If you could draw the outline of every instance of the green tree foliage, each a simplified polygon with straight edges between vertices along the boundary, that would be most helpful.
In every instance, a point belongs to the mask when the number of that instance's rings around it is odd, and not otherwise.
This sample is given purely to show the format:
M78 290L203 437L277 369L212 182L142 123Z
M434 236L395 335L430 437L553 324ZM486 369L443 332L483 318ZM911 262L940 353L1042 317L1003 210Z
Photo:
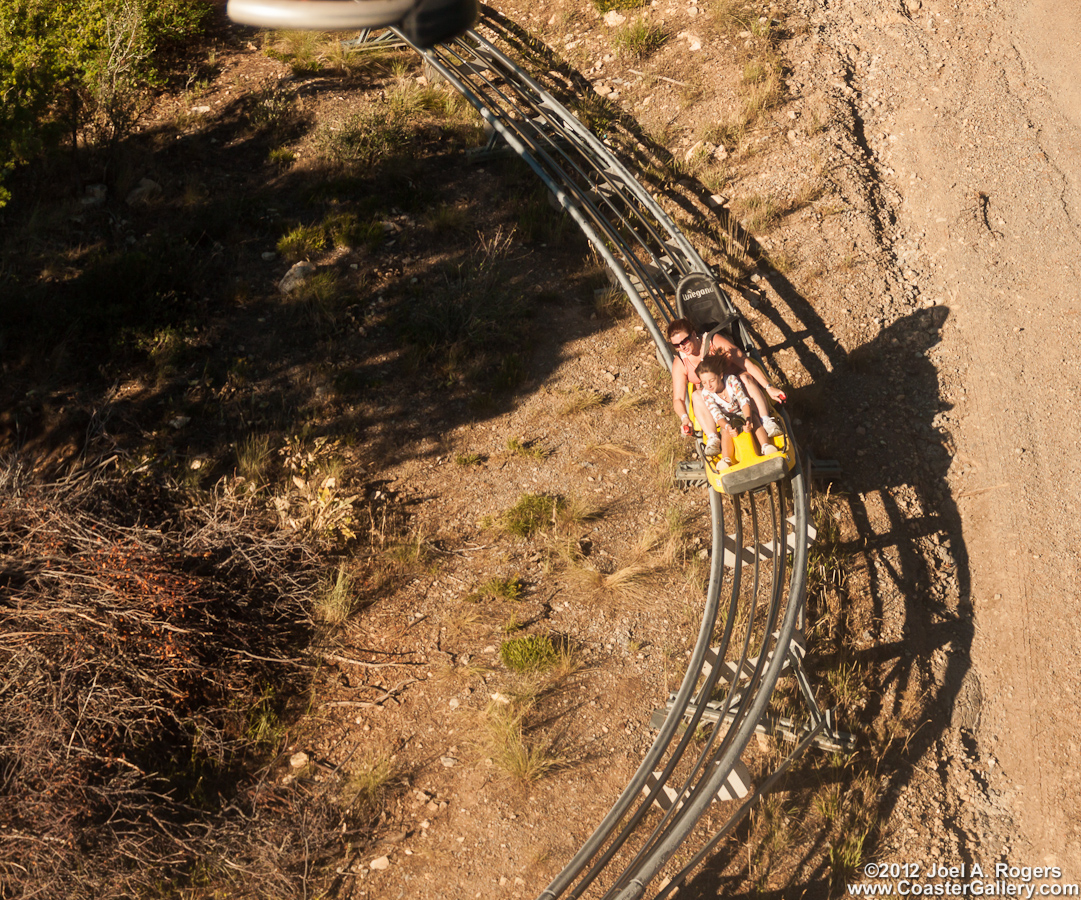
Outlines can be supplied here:
M101 136L111 141L123 135L135 120L141 87L158 79L162 54L204 30L212 10L209 0L0 0L0 176L69 136L74 144L81 128L92 122L99 124ZM0 207L10 197L0 185Z

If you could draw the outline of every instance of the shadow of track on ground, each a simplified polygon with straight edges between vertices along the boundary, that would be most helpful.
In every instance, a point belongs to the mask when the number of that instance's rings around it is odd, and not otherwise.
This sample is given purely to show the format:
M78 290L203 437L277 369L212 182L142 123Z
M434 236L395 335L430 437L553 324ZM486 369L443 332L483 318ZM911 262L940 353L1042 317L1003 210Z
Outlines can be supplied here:
M684 890L689 897L774 896L834 897L861 874L830 863L848 832L865 837L867 850L885 836L880 829L893 815L899 799L915 778L928 778L926 764L917 770L916 760L947 759L946 738L976 727L970 657L973 634L970 604L970 575L959 512L946 480L953 456L948 441L933 424L937 413L950 407L941 396L938 375L925 352L936 343L949 311L936 308L918 310L883 330L874 340L854 350L847 363L811 386L794 391L790 403L802 412L809 437L822 454L837 458L844 472L829 486L834 505L852 524L837 548L850 562L849 582L832 602L811 591L808 669L821 692L830 693L831 674L852 666L868 681L861 705L841 719L841 727L860 735L856 754L838 764L815 752L807 764L790 774L777 792L781 819L790 821L801 836L784 852L771 851L761 837L763 826L743 826ZM830 821L811 808L825 785L858 783L866 775L873 800L873 819L841 814ZM749 867L748 881L761 886L742 893L731 875L733 866ZM974 863L976 848L959 832L962 862ZM816 645L840 648L831 654L815 653ZM768 888L784 884L776 894Z

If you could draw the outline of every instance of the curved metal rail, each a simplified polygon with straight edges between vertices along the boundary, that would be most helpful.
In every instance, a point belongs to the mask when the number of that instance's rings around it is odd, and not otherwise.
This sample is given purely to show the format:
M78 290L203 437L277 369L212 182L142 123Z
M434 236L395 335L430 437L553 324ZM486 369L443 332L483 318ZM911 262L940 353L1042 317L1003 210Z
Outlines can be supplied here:
M712 558L702 622L681 686L671 698L654 742L633 777L595 831L540 896L541 900L575 899L590 890L607 900L640 898L663 869L667 879L654 897L665 897L683 882L827 723L818 713L799 662L809 529L806 479L799 462L788 480L733 499L709 489L712 529ZM669 368L673 357L662 327L675 316L673 304L677 283L691 271L714 277L714 273L663 209L605 144L507 54L529 59L532 49L507 20L486 7L480 27L489 37L474 30L452 42L417 52L477 109L491 129L529 165L587 237L628 296ZM811 707L810 726L789 730L799 741L792 754L744 803L735 806L721 831L701 838L703 845L688 865L674 872L666 869L676 849L691 836L707 808L719 799L746 797L749 773L740 758L764 717L775 686L785 667L791 667ZM731 301L722 291L744 348L756 351ZM701 723L716 722L701 747L694 739ZM645 818L654 803L665 811L656 821Z

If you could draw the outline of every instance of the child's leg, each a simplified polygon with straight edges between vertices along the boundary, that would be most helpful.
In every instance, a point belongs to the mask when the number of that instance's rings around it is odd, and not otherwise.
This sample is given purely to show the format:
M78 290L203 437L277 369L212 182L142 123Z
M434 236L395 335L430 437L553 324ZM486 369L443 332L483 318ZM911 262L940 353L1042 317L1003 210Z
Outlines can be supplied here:
M758 451L759 455L767 455L771 453L777 452L777 448L769 437L764 427L760 424L754 429L754 434L758 441Z
M765 391L754 377L748 372L745 371L740 374L740 381L746 392L753 403L760 417L764 418L772 416L768 397Z
M722 456L725 460L732 461L734 457L734 432L732 428L726 424L721 429Z
M763 420L767 435L779 435L783 433L781 428L774 417L769 404L769 399L766 391L750 373L745 371L740 377L740 381L752 402L759 418Z

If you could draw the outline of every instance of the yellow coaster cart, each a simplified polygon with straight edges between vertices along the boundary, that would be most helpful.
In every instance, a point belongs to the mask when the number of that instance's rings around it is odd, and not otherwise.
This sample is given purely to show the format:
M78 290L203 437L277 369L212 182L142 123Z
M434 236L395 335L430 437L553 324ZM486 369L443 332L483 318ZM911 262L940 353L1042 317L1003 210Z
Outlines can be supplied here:
M789 437L790 424L783 412L773 411L775 421L782 424L782 434L770 439L779 452L763 456L755 452L755 438L742 430L735 435L733 464L723 469L720 454L710 457L705 454L705 444L709 436L704 434L697 421L691 399L695 385L688 383L687 406L700 456L703 460L706 477L711 486L719 492L733 495L756 489L786 477L796 464L795 447ZM685 276L676 288L677 315L687 318L703 336L703 346L709 347L715 334L721 333L761 365L758 354L731 301L711 276L695 272Z

